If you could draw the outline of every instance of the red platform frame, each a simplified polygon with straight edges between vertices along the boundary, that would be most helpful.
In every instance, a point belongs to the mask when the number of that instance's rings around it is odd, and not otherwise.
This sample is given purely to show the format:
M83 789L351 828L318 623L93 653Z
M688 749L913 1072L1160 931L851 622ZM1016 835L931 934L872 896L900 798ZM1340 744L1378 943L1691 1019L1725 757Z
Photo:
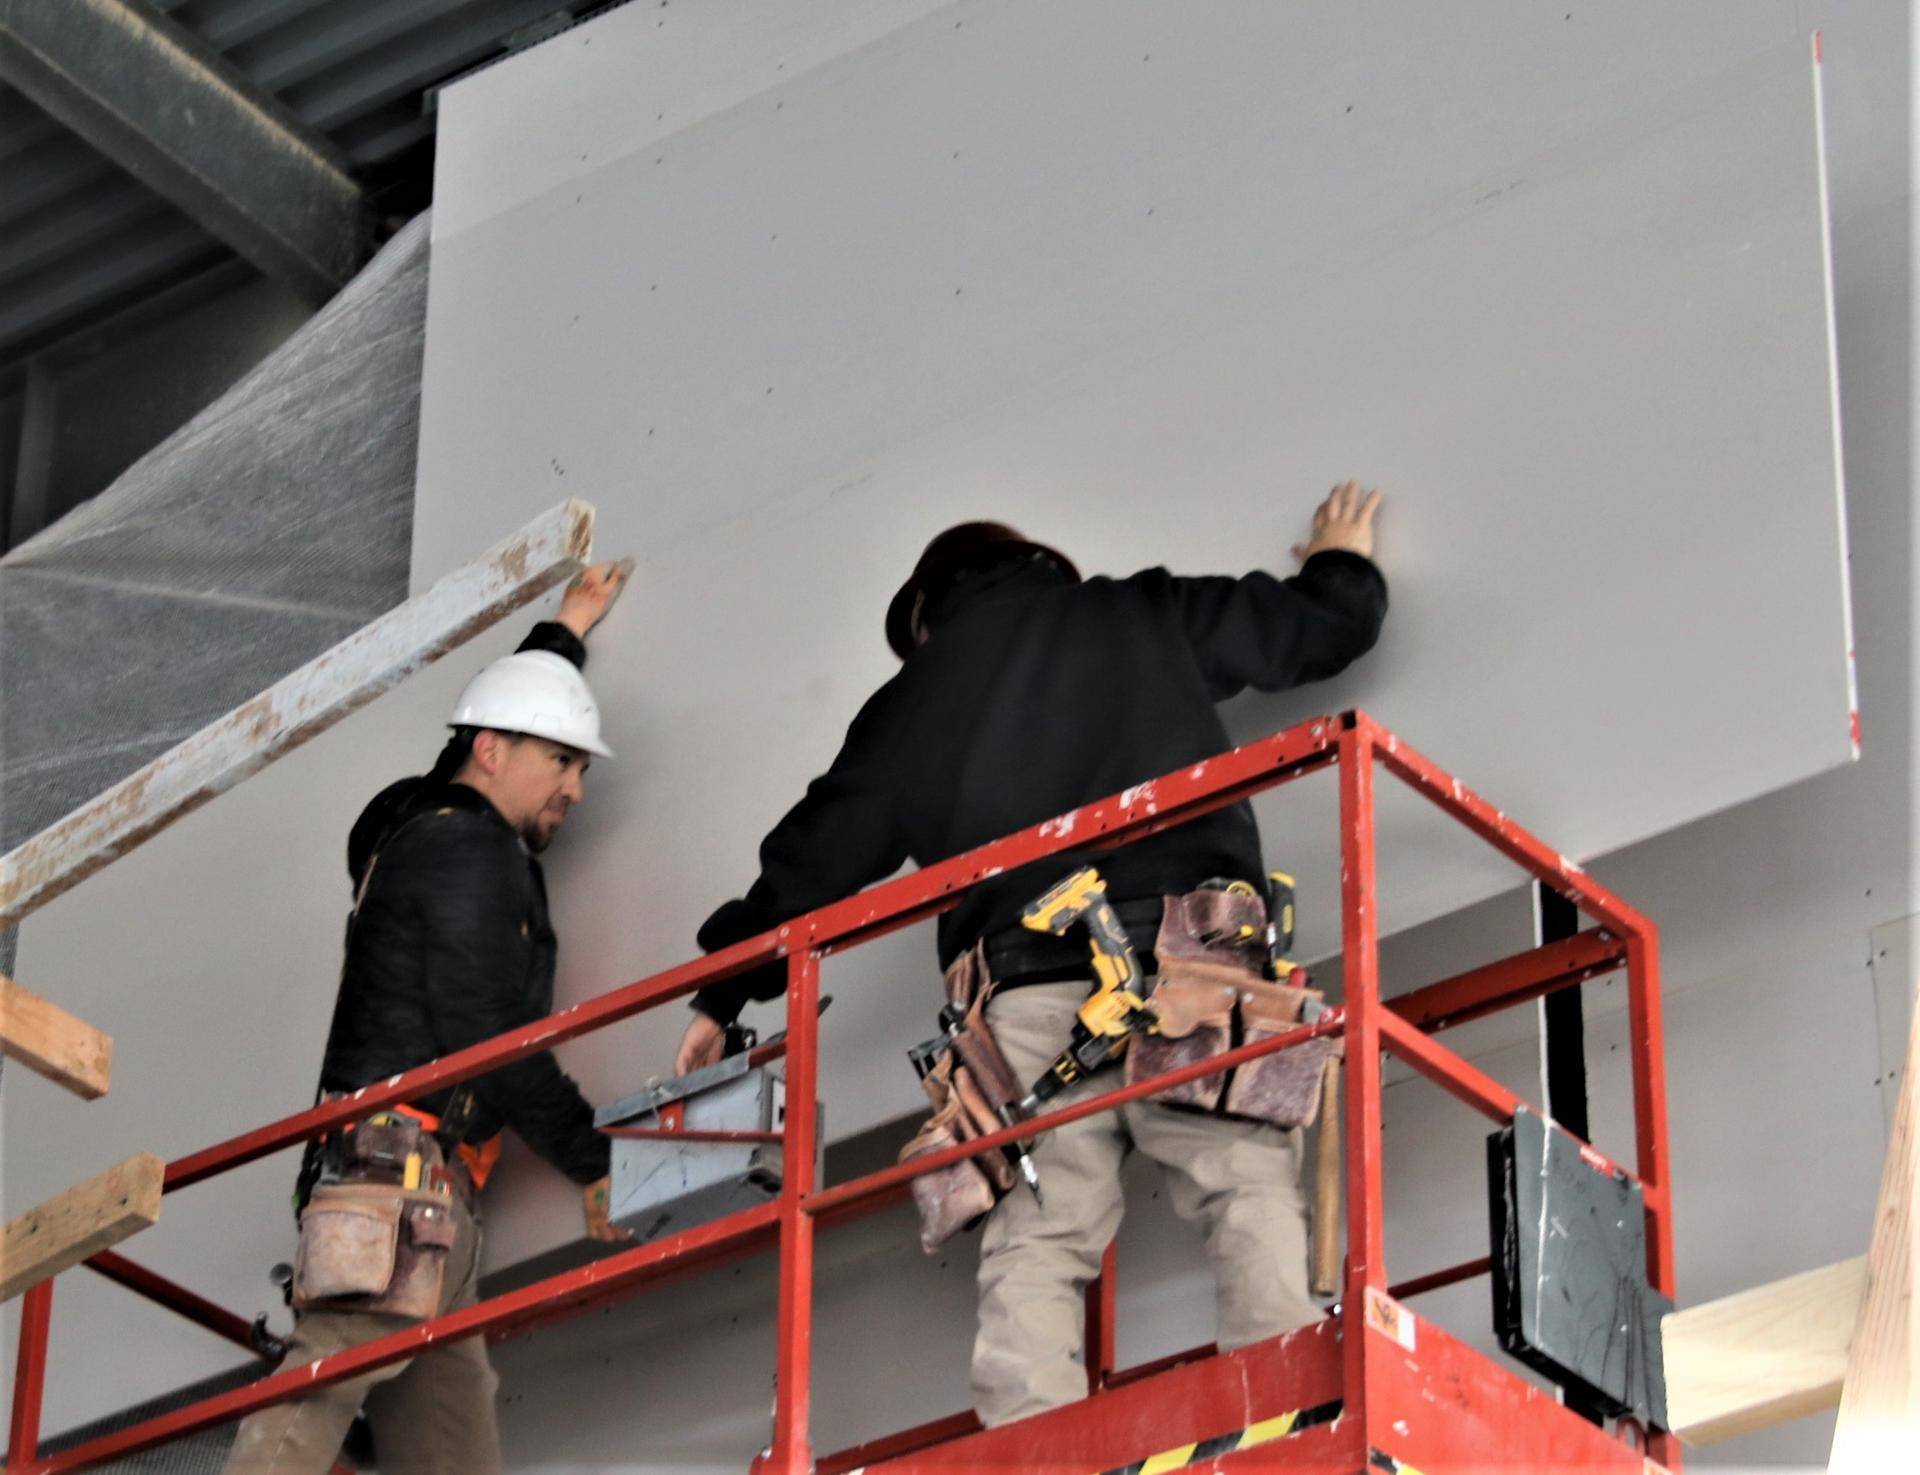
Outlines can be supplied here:
M1644 1192L1650 1281L1674 1296L1657 931L1649 920L1361 711L1315 719L813 912L749 941L640 981L326 1105L298 1113L168 1164L165 1187L171 1193L363 1117L633 1016L776 957L788 961L787 1041L758 1056L787 1055L786 1180L777 1200L605 1259L50 1455L37 1451L53 1282L29 1290L23 1310L7 1468L19 1475L79 1470L183 1436L468 1335L502 1336L777 1246L779 1261L776 1409L772 1442L752 1464L763 1472L1012 1470L1087 1475L1182 1451L1193 1469L1448 1472L1678 1469L1678 1442L1656 1433L1642 1452L1624 1430L1605 1432L1559 1406L1554 1398L1410 1312L1399 1299L1487 1272L1484 1258L1389 1287L1383 1257L1381 1057L1390 1052L1498 1124L1509 1123L1520 1099L1433 1038L1441 1030L1623 967L1628 976L1637 1180ZM1309 1026L1043 1115L1018 1130L1027 1136L1321 1035L1345 1035L1347 1263L1339 1318L1230 1354L1205 1347L1128 1372L1113 1369L1113 1260L1088 1292L1088 1399L990 1432L967 1413L815 1461L809 1431L814 1233L902 1201L912 1178L1009 1141L1012 1129L835 1186L815 1186L820 959L945 911L982 878L1067 849L1124 844L1329 766L1339 774L1345 1004ZM1375 772L1382 766L1575 905L1595 924L1581 933L1390 999L1380 997L1373 824ZM245 1321L111 1253L89 1266L234 1341L245 1341Z

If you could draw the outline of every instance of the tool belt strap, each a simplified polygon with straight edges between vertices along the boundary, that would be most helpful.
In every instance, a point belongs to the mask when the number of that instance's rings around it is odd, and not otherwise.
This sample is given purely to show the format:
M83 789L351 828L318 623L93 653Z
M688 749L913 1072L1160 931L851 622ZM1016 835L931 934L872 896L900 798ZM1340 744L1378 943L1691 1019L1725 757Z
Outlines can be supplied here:
M1017 925L988 935L982 943L987 970L998 987L1004 987L1087 978L1091 970L1087 939L1078 929L1063 938ZM1153 950L1160 931L1165 905L1162 897L1113 902L1114 911L1126 929L1144 972L1154 972Z
M476 1192L482 1189L501 1155L502 1135L497 1134L477 1145L463 1142L454 1145L455 1155L465 1168ZM413 1106L395 1106L392 1110L418 1121L429 1134L438 1134L441 1126L441 1118Z

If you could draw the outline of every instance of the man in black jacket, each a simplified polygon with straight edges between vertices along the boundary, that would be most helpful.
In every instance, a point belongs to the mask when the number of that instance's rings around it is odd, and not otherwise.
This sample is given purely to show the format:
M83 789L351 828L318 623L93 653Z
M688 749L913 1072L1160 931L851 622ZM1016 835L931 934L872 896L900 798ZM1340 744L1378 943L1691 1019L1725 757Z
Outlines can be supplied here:
M1230 743L1214 705L1250 687L1273 692L1334 675L1373 646L1386 613L1386 583L1370 558L1378 495L1345 482L1318 507L1296 576L1178 577L1161 568L1082 581L1069 559L998 524L964 524L936 538L888 610L887 635L904 668L861 709L830 768L763 840L759 879L707 919L697 938L708 951L733 944L884 878L909 859L924 866L1223 751ZM1016 1192L995 1207L981 1252L981 1326L974 1359L975 1406L991 1425L1082 1396L1082 1295L1120 1218L1118 1159L1134 1147L1163 1163L1177 1209L1204 1225L1216 1270L1221 1345L1238 1345L1300 1325L1316 1314L1306 1291L1304 1210L1298 1188L1299 1132L1140 1104L1050 1133L1034 1147L1047 1202ZM1097 864L1143 956L1154 946L1162 897L1184 894L1217 877L1262 886L1265 875L1253 810L1242 802L1115 851L1069 851L978 885L938 922L939 963L947 969L982 940L998 987L987 1018L1016 1069L1032 1080L1063 1044L1089 984L1084 943L1053 953L1018 924L1021 907L1073 871ZM749 999L772 999L784 988L784 965L773 965L701 990L675 1062L681 1073L716 1058L724 1029Z
M618 595L626 567L606 564L587 571L568 589L557 621L537 625L516 654L494 663L468 684L453 715L454 733L431 773L391 785L369 804L349 835L348 868L355 892L342 979L322 1067L323 1091L349 1093L550 1014L557 948L538 860L576 802L591 755L610 756L599 738L598 710L582 676L586 635ZM502 1469L493 1399L498 1385L481 1338L469 1338L252 1416L240 1428L226 1469L287 1475L330 1470L356 1411L365 1403L384 1471L487 1472ZM477 1196L497 1156L504 1126L582 1187L585 1226L596 1240L625 1238L607 1219L609 1146L579 1088L544 1051L401 1108L431 1134L450 1181L453 1236L436 1314L476 1304L481 1239ZM408 1318L367 1309L301 1312L288 1365L315 1360L407 1326Z

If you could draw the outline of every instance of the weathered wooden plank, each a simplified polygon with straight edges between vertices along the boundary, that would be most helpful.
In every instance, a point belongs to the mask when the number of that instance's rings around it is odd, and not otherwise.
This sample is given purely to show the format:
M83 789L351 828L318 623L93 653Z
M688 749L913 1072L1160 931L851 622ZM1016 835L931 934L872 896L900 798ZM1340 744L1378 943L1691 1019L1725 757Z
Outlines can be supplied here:
M1837 1405L1845 1375L1849 1342L1868 1285L1865 1256L1789 1277L1723 1299L1669 1314L1662 1323L1662 1338L1669 1419L1672 1430L1690 1444L1715 1443Z
M90 1101L108 1093L111 1074L112 1038L0 973L0 1053Z
M1867 1261L1868 1287L1852 1337L1829 1471L1850 1475L1912 1467L1920 1452L1920 1304L1915 1301L1915 1287L1920 1281L1920 1238L1915 1231L1914 1199L1920 1171L1920 1005L1917 998Z
M160 1214L165 1164L157 1155L143 1153L128 1159L7 1223L0 1233L0 1301L4 1301L155 1224Z
M10 926L178 819L319 733L583 567L591 553L593 509L571 498L417 597L386 614L0 858L0 927Z

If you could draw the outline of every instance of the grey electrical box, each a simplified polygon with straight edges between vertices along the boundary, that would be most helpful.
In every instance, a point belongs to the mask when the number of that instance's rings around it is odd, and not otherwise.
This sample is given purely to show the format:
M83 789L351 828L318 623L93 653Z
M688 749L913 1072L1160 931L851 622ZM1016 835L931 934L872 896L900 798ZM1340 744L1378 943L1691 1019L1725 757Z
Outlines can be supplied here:
M613 1138L609 1213L612 1220L644 1243L776 1198L783 1182L784 1153L778 1142L677 1141L663 1137ZM595 1126L709 1132L778 1133L785 1124L784 1061L753 1067L742 1053L688 1075L670 1080L598 1110Z
M1511 1127L1489 1138L1495 1328L1504 1349L1612 1415L1630 1414L1661 1428L1667 1421L1660 1325L1673 1303L1648 1284L1643 1193L1637 1183L1607 1168L1571 1133L1521 1106Z

